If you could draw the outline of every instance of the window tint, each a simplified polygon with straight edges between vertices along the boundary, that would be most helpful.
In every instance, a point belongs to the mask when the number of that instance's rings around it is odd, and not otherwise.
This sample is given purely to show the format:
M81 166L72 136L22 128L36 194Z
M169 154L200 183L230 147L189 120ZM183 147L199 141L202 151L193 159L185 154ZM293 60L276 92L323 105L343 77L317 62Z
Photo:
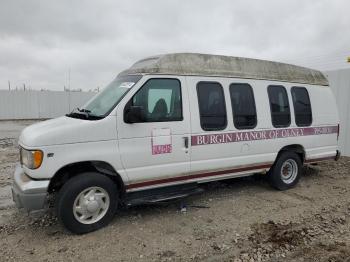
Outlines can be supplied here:
M181 91L180 82L176 79L149 79L134 96L132 100L132 106L141 106L144 116L144 122L155 122L174 121L178 121L182 120L182 106Z
M253 91L249 84L230 84L230 92L234 124L237 129L251 129L255 127L257 123L257 119L255 103Z
M290 110L287 93L284 87L282 86L268 86L268 93L270 104L271 115L272 119L272 123L274 127L286 127L290 125Z
M302 87L292 87L291 91L292 95L293 104L294 106L295 120L297 126L310 126L312 122L312 114L311 105L308 92L306 88Z
M213 82L199 82L197 85L197 92L199 104L200 120L201 126L203 130L221 130L225 128L227 124L226 111L224 95L222 87L219 83Z

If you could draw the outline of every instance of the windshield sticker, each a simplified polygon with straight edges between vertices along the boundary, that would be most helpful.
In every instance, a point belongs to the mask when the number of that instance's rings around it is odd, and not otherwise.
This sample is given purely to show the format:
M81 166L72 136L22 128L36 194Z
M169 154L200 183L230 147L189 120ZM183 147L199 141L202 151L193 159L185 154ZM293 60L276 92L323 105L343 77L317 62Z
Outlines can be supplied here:
M171 130L168 128L163 128L159 129L153 129L152 132L151 142L152 150L152 155L164 154L173 152L172 151L172 147Z
M132 82L125 82L121 83L119 87L122 88L128 88L129 89L136 83Z

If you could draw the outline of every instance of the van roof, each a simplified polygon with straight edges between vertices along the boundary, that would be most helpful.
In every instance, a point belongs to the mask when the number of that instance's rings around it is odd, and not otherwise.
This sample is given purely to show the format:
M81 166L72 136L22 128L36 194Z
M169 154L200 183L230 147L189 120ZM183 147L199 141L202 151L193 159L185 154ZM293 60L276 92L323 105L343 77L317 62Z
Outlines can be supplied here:
M270 61L247 58L216 55L190 53L173 53L154 56L143 59L135 63L128 69L120 73L120 75L133 74L150 74L185 75L231 77L238 78L259 79L281 81L306 84L328 86L328 79L319 71L294 65Z

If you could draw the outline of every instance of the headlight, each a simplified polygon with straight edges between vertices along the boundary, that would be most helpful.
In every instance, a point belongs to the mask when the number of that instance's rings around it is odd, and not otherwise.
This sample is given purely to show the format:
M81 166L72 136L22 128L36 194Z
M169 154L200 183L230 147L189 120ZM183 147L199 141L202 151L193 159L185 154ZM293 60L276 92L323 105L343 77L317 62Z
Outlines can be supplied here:
M20 148L20 160L21 164L25 166L30 169L36 169L40 167L42 163L43 159L43 152L39 150L27 150L23 148Z

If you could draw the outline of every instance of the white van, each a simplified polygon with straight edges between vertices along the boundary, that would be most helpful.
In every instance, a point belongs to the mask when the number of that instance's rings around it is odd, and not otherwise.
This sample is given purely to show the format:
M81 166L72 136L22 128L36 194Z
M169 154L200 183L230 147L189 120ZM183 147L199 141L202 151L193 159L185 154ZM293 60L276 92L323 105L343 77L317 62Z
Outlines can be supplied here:
M118 206L162 201L186 196L199 191L199 183L250 175L254 173L266 173L272 185L280 191L296 186L302 171L302 165L328 159L338 159L340 155L337 144L339 132L339 121L336 103L326 78L321 72L288 64L244 58L210 55L181 53L151 57L140 61L118 75L114 81L82 107L62 117L38 123L24 129L19 139L21 163L16 168L12 190L14 199L18 207L31 211L41 209L53 202L57 211L57 215L67 229L76 233L85 233L105 226L113 217Z

